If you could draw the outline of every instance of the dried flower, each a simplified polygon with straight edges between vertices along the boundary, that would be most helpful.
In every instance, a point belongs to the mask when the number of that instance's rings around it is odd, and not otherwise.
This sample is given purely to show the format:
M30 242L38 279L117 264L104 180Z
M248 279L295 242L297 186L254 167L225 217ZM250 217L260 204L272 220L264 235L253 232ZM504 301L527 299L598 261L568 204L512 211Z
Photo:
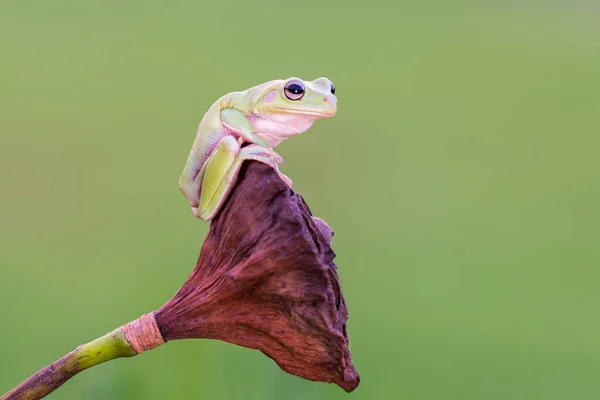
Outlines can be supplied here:
M324 221L313 216L301 196L291 191L271 168L257 162L250 162L240 173L240 182L222 212L212 223L194 271L178 292L155 314L158 327L165 341L189 338L208 338L220 340L259 350L274 360L284 371L307 379L335 383L347 391L352 391L359 384L359 378L351 362L346 329L347 311L333 260L335 255L330 246L332 232Z
M241 168L237 185L223 210L212 222L195 268L178 292L157 311L146 314L102 337L81 346L29 378L0 399L37 400L50 393L81 371L114 358L134 356L159 346L170 340L196 338L216 339L259 350L272 359L286 372L311 380L335 383L349 393L359 385L359 377L351 362L346 325L348 315L333 259L335 255L330 246L333 233L324 221L313 216L302 198L283 183L276 172L266 165L253 161Z

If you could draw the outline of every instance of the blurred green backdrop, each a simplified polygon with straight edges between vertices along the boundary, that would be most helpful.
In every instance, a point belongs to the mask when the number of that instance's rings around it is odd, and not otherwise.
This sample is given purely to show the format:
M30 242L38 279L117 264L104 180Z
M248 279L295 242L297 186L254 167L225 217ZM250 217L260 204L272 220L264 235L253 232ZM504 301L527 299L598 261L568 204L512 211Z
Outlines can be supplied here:
M277 148L286 161L283 168L314 211L335 229L334 247L350 315L349 331L354 362L363 382L350 396L332 385L305 381L285 374L263 354L224 343L202 340L175 342L133 359L110 362L78 376L50 397L59 399L595 399L600 397L599 185L600 77L600 7L592 2L418 1L230 1L226 2L170 1L4 1L0 6L0 390L5 391L71 349L162 305L182 284L193 267L208 225L193 218L176 184L198 124L207 108L221 95L276 78L328 76L336 85L340 113Z

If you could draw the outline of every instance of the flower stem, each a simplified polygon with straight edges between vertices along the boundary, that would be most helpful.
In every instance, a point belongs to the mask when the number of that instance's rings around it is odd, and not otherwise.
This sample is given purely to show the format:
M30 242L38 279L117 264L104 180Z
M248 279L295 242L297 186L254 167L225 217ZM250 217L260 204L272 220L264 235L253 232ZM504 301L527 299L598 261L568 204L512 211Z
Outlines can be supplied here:
M83 370L113 359L123 357L130 357L138 355L126 339L122 326L108 334L78 347L60 359L30 377L15 388L1 397L0 400L34 400L42 398L55 390L72 377Z

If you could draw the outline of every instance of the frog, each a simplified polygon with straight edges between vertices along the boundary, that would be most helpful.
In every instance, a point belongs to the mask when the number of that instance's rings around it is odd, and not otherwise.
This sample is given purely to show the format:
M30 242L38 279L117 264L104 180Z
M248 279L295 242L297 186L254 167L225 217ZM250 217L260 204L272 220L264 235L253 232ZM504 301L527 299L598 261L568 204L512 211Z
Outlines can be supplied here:
M312 81L305 81L296 77L286 79L272 80L242 91L232 92L221 97L209 108L199 124L193 144L179 181L179 187L187 200L194 216L205 221L210 221L219 213L237 181L240 169L244 161L254 160L271 166L287 186L292 187L293 181L280 171L279 167L283 162L282 157L274 151L275 147L288 138L306 132L317 119L333 117L337 112L337 99L333 82L324 76Z

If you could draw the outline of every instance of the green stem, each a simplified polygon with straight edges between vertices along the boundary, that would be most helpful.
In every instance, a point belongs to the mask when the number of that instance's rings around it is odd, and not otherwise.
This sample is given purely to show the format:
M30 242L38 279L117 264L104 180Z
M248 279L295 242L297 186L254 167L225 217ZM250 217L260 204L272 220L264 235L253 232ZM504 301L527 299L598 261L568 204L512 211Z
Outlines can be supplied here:
M136 356L137 354L128 342L121 327L106 335L78 347L60 359L30 377L14 389L2 396L0 400L34 400L42 398L55 390L72 377L83 370L116 358Z

